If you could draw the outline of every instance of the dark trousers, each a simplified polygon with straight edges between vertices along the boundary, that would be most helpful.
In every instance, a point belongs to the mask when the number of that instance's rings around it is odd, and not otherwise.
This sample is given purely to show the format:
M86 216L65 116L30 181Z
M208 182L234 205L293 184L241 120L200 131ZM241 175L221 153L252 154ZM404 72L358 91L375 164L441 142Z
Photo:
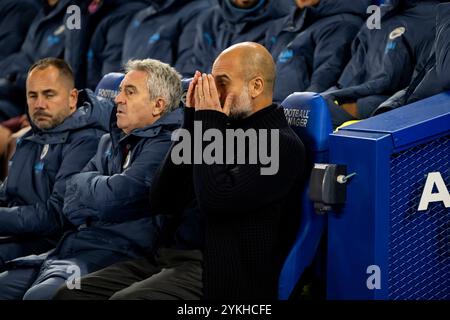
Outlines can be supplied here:
M26 256L33 254L40 254L49 251L55 247L55 244L56 243L44 238L25 238L8 237L4 238L0 238L0 272L6 270L5 262L21 257Z
M90 274L81 278L81 289L69 289L65 286L60 288L53 299L60 300L178 300L199 300L202 296L202 253L198 250L183 250L163 248L159 250L154 261L144 258L118 263L106 268Z
M334 103L327 101L328 108L330 112L331 116L333 129L335 129L347 121L356 120L352 115L347 112L340 106Z
M0 300L48 300L52 299L55 293L61 286L66 285L66 281L72 276L72 267L80 271L80 276L88 273L85 261L77 259L56 260L34 255L22 258L22 262L28 265L22 265L0 273Z

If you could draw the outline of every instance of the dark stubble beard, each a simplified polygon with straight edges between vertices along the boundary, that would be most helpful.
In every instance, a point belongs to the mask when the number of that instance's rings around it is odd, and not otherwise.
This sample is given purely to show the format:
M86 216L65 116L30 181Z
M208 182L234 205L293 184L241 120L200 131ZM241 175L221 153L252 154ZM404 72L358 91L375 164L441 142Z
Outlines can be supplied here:
M31 117L31 118L33 122L39 129L44 130L49 130L54 128L61 124L69 115L71 113L68 111L63 111L55 115L52 115L44 111L40 110L37 110ZM42 116L44 116L47 118L45 121L41 121L35 120L38 118Z
M231 108L229 117L234 120L244 119L250 115L252 111L251 102L248 89L246 86L241 93L233 102L233 104Z

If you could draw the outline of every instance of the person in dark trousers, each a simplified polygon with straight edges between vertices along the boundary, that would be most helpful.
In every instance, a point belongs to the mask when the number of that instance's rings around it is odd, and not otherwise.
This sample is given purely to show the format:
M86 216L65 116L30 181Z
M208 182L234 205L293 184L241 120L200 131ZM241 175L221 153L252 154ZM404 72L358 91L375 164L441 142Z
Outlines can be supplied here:
M58 288L65 283L70 287L77 285L70 280L74 272L81 276L98 270L117 262L145 256L152 253L164 229L164 218L148 217L148 193L156 171L171 146L171 132L180 127L182 118L179 106L182 91L180 75L170 66L155 60L147 59L131 61L126 66L126 74L120 85L120 94L114 99L118 107L113 111L110 121L110 133L101 137L96 154L81 172L72 176L66 183L63 212L64 216L76 229L65 233L54 250L38 256L30 256L18 258L7 263L8 271L0 273L0 299L51 299Z
M74 87L73 75L71 69L63 60L48 58L36 62L30 69L27 82L28 117L32 128L17 140L15 152L10 162L8 176L0 187L0 250L0 271L4 270L7 261L26 255L43 253L55 247L63 232L73 227L63 215L63 199L66 188L66 183L74 174L79 173L95 154L100 137L108 131L109 118L113 107L112 103L98 101L91 91L77 91Z
M273 21L266 35L265 45L271 53L276 62L277 78L274 94L274 101L281 102L291 93L304 91L321 92L335 85L341 73L351 56L350 47L355 36L362 25L367 9L371 1L335 0L296 0L297 7L293 8L290 14L286 17Z
M352 56L335 86L322 93L328 104L332 117L334 128L349 120L368 118L378 106L396 92L408 86L415 71L421 70L426 63L432 49L435 31L435 20L438 1L428 0L390 0L382 9L382 15L380 29L370 29L364 24L352 44Z
M198 19L196 32L192 42L191 56L187 56L179 61L177 67L184 77L193 77L195 70L203 70L209 72L215 59L221 51L234 44L245 41L252 41L264 44L266 33L271 26L272 21L287 15L289 10L283 1L275 0L217 0L218 4L201 13Z
M194 192L192 158L189 163L181 164L175 164L172 160L172 152L180 142L176 142L171 149L157 173L151 188L149 199L149 212L152 216L159 215L170 217L167 225L165 234L155 255L151 255L141 258L118 263L106 268L87 275L81 278L82 285L80 290L71 290L64 286L59 289L54 298L56 300L135 300L139 299L154 300L170 300L174 299L191 300L198 300L203 296L202 292L203 284L202 280L203 264L204 232L204 217L199 210ZM193 132L192 124L193 108L184 112L183 128Z
M260 44L245 42L233 46L222 52L214 62L212 74L198 74L187 95L189 103L195 108L194 120L202 124L203 133L213 128L225 135L227 129L256 131L267 130L271 133L278 132L279 136L273 140L278 147L267 147L279 158L276 170L264 173L265 166L261 161L240 163L237 159L241 154L226 154L227 161L218 161L212 164L194 164L193 174L194 188L200 210L205 215L206 223L204 262L204 298L209 299L276 299L278 276L285 257L294 239L298 223L301 187L304 176L305 153L303 144L287 123L282 108L272 102L275 79L275 64L269 52ZM254 150L249 141L245 149L249 158ZM270 142L259 137L259 148ZM230 143L227 136L226 143Z
M404 105L410 104L417 101L437 94L446 91L450 91L450 39L448 35L450 31L450 3L443 3L438 5L436 23L436 36L432 54L428 60L427 65L419 72L416 75L406 89L400 91L379 106L372 114L375 115L386 112Z
M202 296L203 284L202 280L204 237L204 217L199 210L195 197L192 178L192 165L186 164L177 165L172 160L171 155L173 146L155 177L150 193L149 213L153 215L162 214L171 218L166 233L155 255L151 255L141 258L118 263L106 268L87 275L81 278L82 285L80 290L71 290L64 286L59 289L54 298L56 300L170 300L178 299L183 300L199 300ZM190 123L191 112L185 112L185 124Z

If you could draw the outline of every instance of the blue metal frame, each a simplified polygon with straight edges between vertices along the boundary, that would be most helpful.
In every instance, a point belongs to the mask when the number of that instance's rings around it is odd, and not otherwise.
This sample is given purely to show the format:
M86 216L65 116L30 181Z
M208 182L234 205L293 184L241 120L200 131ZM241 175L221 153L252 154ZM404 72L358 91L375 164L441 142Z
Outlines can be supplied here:
M388 299L389 295L388 283L390 227L389 217L390 213L390 159L393 154L450 134L450 93L444 93L358 123L345 128L330 136L330 163L343 164L347 165L347 173L356 172L357 174L348 185L346 206L340 211L331 213L328 218L327 295L327 299ZM366 274L366 268L372 265L379 265L381 273L381 289L368 290L366 282L370 274Z

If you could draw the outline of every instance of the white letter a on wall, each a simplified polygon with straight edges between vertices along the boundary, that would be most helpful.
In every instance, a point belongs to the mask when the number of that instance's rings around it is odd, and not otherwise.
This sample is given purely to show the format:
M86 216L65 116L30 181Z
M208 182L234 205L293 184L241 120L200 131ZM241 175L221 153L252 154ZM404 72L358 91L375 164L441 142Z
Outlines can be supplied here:
M424 189L423 190L418 209L418 211L424 211L428 209L429 203L434 202L442 202L446 208L450 208L450 196L449 192L441 175L439 172L432 172L428 174ZM432 193L435 185L438 193Z

